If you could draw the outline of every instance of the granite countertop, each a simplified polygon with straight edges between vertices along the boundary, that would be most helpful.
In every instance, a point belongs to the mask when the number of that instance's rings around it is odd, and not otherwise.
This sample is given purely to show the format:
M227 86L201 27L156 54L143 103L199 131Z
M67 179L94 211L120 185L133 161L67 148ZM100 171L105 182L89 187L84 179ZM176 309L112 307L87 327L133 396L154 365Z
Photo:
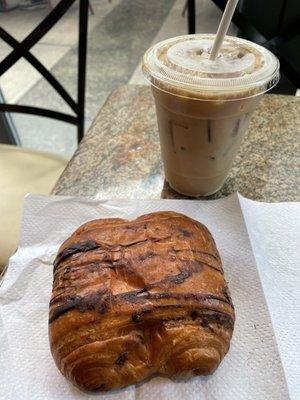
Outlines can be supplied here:
M124 85L114 91L99 112L92 125L54 188L53 193L59 195L83 196L95 199L116 198L185 198L172 190L164 180L154 103L149 86L139 85ZM250 126L230 173L222 189L208 198L220 198L236 191L251 199L270 202L299 200L297 180L297 159L299 152L300 110L300 98L289 96L268 94L263 97L251 120Z

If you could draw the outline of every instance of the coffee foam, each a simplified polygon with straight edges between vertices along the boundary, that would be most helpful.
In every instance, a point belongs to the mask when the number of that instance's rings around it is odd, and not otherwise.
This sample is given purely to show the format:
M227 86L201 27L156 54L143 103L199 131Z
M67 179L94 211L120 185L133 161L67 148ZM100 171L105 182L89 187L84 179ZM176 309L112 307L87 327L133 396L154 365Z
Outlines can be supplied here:
M279 78L279 64L277 58L270 52L264 48L251 42L242 39L226 36L216 61L209 59L215 35L185 35L160 42L147 51L143 60L143 70L152 83L162 89L184 95L188 94L198 97L200 92L204 98L211 95L214 99L216 93L223 92L222 96L227 94L231 97L242 97L262 93L274 86Z

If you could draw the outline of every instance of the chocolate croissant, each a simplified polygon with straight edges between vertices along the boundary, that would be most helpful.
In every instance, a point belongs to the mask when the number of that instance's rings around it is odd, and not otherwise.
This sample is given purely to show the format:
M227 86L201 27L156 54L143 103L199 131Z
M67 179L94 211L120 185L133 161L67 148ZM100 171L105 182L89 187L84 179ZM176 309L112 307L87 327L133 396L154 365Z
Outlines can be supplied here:
M50 302L49 331L51 351L57 366L63 375L79 387L90 390L97 389L104 391L123 387L141 381L157 372L172 378L177 378L211 374L218 366L228 350L234 326L234 309L224 277L221 261L213 239L207 228L195 220L174 212L157 212L141 216L133 221L121 219L101 219L88 222L75 231L61 246L54 263L53 295Z

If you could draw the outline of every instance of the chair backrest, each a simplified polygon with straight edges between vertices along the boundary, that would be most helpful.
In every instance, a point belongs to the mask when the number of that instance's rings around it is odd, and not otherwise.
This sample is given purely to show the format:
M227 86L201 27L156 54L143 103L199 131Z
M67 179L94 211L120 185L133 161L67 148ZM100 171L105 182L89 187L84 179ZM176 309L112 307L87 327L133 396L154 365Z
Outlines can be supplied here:
M0 63L0 77L22 57L26 59L49 83L71 108L75 115L73 115L38 107L12 104L6 104L0 98L0 112L14 112L32 114L56 119L76 125L78 130L77 133L78 143L82 139L84 132L85 85L86 66L87 31L88 23L88 14L89 0L79 0L79 25L78 48L78 63L77 86L77 101L75 101L60 83L34 55L29 51L61 18L76 0L63 0L58 3L33 31L29 34L20 42L0 26L0 38L14 49Z

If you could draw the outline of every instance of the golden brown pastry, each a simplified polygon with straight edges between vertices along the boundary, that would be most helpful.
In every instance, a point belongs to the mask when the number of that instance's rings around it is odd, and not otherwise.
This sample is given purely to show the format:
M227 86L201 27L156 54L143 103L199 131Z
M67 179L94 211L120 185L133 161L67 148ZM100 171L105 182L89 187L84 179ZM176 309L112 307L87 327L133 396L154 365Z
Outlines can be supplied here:
M207 228L195 220L174 212L158 212L142 216L133 221L118 219L101 219L88 222L75 231L71 237L62 244L54 263L54 273L53 292L50 304L49 335L52 354L61 373L75 384L85 389L109 390L126 386L140 381L157 372L172 378L211 374L216 369L228 350L234 324L234 310L224 277L220 258L213 239Z

